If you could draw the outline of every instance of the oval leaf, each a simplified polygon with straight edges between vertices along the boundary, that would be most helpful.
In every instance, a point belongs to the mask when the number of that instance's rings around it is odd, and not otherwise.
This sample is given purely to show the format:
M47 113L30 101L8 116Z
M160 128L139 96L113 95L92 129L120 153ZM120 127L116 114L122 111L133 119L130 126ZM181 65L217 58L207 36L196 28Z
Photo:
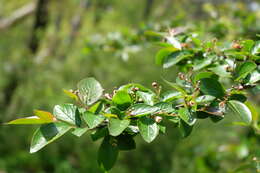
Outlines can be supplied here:
M118 90L115 94L112 99L112 101L120 110L124 110L128 108L131 105L132 101L131 97L130 96L126 90Z
M96 127L104 121L105 117L102 115L97 115L87 111L87 113L86 111L83 115L83 118L89 127L91 129Z
M128 126L130 124L130 120L123 120L111 118L109 121L108 127L109 131L109 134L113 136L117 136L121 134Z
M252 114L249 108L244 104L240 102L235 100L232 100L228 102L228 106L231 112L232 113L240 118L241 121L247 124L250 124L252 120Z
M223 97L225 94L225 92L223 86L218 82L219 81L213 78L204 78L199 80L201 81L200 87L201 91L206 95L209 95L219 98Z
M159 109L159 108L155 106L151 106L146 104L142 104L142 103L140 104L136 104L131 107L130 106L129 112L130 110L130 115L133 116L142 116L152 114L158 111Z
M103 89L101 85L96 79L92 78L88 78L81 80L78 84L79 93L79 97L82 102L88 105L90 105L94 103L102 96L103 90Z
M33 153L38 151L44 147L45 146L52 142L63 135L72 128L72 127L67 124L60 122L56 122L58 123L52 123L43 125L35 131L31 142L30 153Z
M108 171L112 168L116 161L118 156L119 151L117 145L113 145L111 138L108 136L106 136L103 141L99 149L98 154L98 163L101 169L106 172L107 171Z
M54 111L53 111L56 118L58 119L74 125L78 125L79 126L80 124L78 122L80 118L79 115L79 113L76 106L72 104L63 104L61 105L57 105L54 107Z
M140 131L140 133L144 140L149 143L153 141L155 139L159 132L159 128L155 121L153 121L155 120L147 117L143 117L138 120L138 127Z

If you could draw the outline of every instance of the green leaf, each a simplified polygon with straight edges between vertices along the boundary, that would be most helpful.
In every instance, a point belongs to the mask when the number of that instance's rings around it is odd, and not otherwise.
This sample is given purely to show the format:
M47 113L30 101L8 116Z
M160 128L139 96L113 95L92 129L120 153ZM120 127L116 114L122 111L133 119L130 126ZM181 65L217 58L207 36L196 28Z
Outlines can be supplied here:
M99 102L98 102L91 106L88 110L90 112L95 113L93 114L98 114L102 111L104 107L104 103L101 101Z
M191 133L193 128L194 127L187 124L182 120L179 122L179 129L182 137L184 138L188 137Z
M67 124L60 122L55 122L57 123L52 123L43 125L35 131L31 142L30 153L33 153L38 151L44 147L45 146L52 142L63 135L71 129L72 127Z
M123 120L111 118L109 121L108 127L109 133L109 134L113 136L117 136L121 134L127 127L130 123L130 120Z
M151 92L147 92L137 91L136 93L138 97L140 97L143 101L145 103L149 105L153 105L154 103L155 97L156 97L155 93Z
M155 121L154 120L154 119L147 117L143 117L138 120L138 125L140 132L141 135L145 141L149 143L153 141L155 139L159 132L159 128Z
M53 115L49 112L44 111L40 110L34 110L34 114L40 118L40 119L45 120L51 122L53 122L55 119L54 115Z
M230 78L231 77L231 73L226 70L227 65L217 65L214 67L209 68L209 70L213 72L219 76L221 77L225 77Z
M133 136L128 134L123 134L125 135L119 135L121 136L116 137L118 149L124 151L132 150L136 148L136 144L133 138Z
M87 124L90 129L92 129L96 127L100 124L105 120L105 117L102 115L97 115L87 111L83 114L83 118Z
M196 98L196 103L199 104L204 104L212 102L214 100L215 100L216 97L209 95L203 95Z
M107 128L100 128L95 131L91 133L91 139L94 141L96 141L108 135L109 133Z
M225 95L225 91L223 87L218 81L219 80L217 80L213 78L204 78L199 80L201 81L200 85L200 88L203 94L208 95L215 96L213 97L221 98Z
M172 104L170 103L164 102L160 102L154 105L155 106L159 108L158 113L170 113L175 112L175 110Z
M35 116L31 116L31 117L20 118L15 120L13 120L5 124L17 124L15 125L20 124L44 124L54 122L52 121L47 121L43 119L38 118L40 117Z
M197 74L194 76L194 77L193 81L196 82L200 80L200 79L207 78L211 78L218 79L218 76L211 72L201 72Z
M84 128L75 128L71 133L78 137L81 137L86 131L87 133L88 128L86 127Z
M156 64L158 65L162 65L163 63L164 58L171 54L172 53L178 50L179 49L177 49L173 47L168 47L166 48L161 49L157 52L156 57Z
M109 171L114 165L117 159L119 152L117 145L113 141L110 136L106 136L103 141L99 149L98 154L98 163L100 167L103 171Z
M172 87L183 94L184 95L188 94L187 93L182 87L175 83L167 81L168 80L163 79L164 81L165 82L170 86Z
M259 81L260 79L260 69L256 70L254 70L249 76L248 82L249 84L253 84Z
M103 89L101 85L96 79L92 78L88 78L81 80L78 84L79 93L79 97L82 102L88 105L90 105L94 103L102 96L103 90Z
M160 100L164 102L173 101L171 100L182 98L182 93L180 92L169 90L161 94L161 96Z
M120 110L124 110L128 108L131 105L132 101L131 97L130 96L127 91L123 90L118 90L115 94L112 99L112 101Z
M193 66L193 70L196 71L200 70L206 67L212 63L212 59L210 58L204 58L204 59L196 61L195 60L195 64Z
M257 66L255 63L251 62L246 62L242 64L236 68L235 79L236 81L240 81L238 80L242 79L246 78L248 74L252 72Z
M53 111L56 118L65 122L75 125L80 126L80 121L81 121L79 116L79 112L77 108L78 107L72 104L63 104L61 105L57 105L54 107L54 111Z
M146 104L140 103L142 104L136 104L132 106L129 108L130 114L130 116L134 116L134 117L138 116L142 116L152 114L158 111L159 109L159 108L155 106L151 106Z
M231 113L239 117L240 120L245 123L249 125L251 123L252 119L252 115L250 109L244 104L240 102L235 100L230 100L232 101L228 101L228 108L230 109Z
M163 59L163 68L168 68L173 66L177 64L181 61L185 59L189 58L193 55L186 51L177 51L175 52L174 52Z
M260 41L257 41L254 46L252 50L252 54L255 55L256 55L260 54Z
M189 108L181 108L180 110L179 108L178 114L183 121L187 123L187 124L191 126L195 124L196 120L192 115L188 109Z

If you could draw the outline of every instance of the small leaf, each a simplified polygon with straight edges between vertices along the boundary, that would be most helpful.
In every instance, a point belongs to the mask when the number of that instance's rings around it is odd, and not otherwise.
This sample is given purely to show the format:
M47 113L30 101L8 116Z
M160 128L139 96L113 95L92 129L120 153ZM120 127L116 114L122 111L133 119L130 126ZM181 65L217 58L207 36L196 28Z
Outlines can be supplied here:
M93 114L98 114L103 110L104 106L103 102L101 101L99 102L98 102L91 106L88 110L90 112L95 113Z
M213 97L221 98L225 95L225 91L223 87L218 81L219 80L217 80L213 78L204 78L199 80L201 81L200 88L203 93L203 94L208 95L215 96Z
M192 115L188 109L186 108L181 108L180 110L179 108L178 114L183 121L187 123L187 124L191 126L195 124L196 120Z
M109 133L107 128L100 128L95 131L91 133L91 139L94 141L96 141L108 135Z
M77 114L79 114L78 110L77 112L77 107L75 105L71 104L64 104L60 105L56 105L54 108L54 111L53 112L56 118L58 119L74 125L79 125L77 121L78 119Z
M130 120L123 120L111 118L109 121L108 127L109 133L109 134L113 136L117 136L121 134L128 126L130 124Z
M52 142L63 135L71 129L72 127L67 124L60 122L56 122L58 123L52 123L43 125L35 131L31 142L30 153L33 153L38 151L44 147L45 146Z
M182 98L182 94L183 93L179 92L169 90L161 94L161 96L160 100L164 102L173 101L171 100Z
M38 118L40 117L34 116L30 116L32 117L18 118L20 119L13 120L5 124L17 124L15 125L20 124L44 124L53 122L51 121L47 121L43 119Z
M158 111L159 109L159 108L155 106L152 106L145 104L140 103L142 104L136 104L132 106L129 108L130 114L130 116L142 116L152 114Z
M55 115L53 115L49 112L38 110L34 110L34 114L40 118L41 119L45 120L49 122L52 122L56 120L57 119L53 116Z
M178 50L181 50L182 48L181 43L173 36L169 36L165 37L168 43L172 44L172 46Z
M218 79L218 76L211 72L201 72L197 74L194 76L194 77L193 81L196 82L200 80L200 79L207 78L211 78Z
M184 138L188 137L191 133L193 128L194 127L187 124L182 120L179 122L179 129L182 136Z
M260 69L256 70L255 70L249 75L249 79L248 82L249 84L253 84L259 81L260 81Z
M199 104L204 104L212 102L214 100L215 100L216 97L209 95L203 95L196 98L196 103Z
M170 103L164 102L160 102L154 105L155 106L159 108L158 113L170 113L175 112L175 110L172 104Z
M249 125L251 123L252 119L252 114L249 108L244 104L240 102L235 100L232 100L228 102L228 106L231 112L232 113L240 118L241 121Z
M86 127L84 128L75 128L71 133L78 137L81 137L86 131L87 133L88 128Z
M78 96L72 92L68 90L64 89L63 88L63 92L71 98L75 100L78 100Z
M141 135L145 141L149 143L153 141L155 139L159 132L159 128L155 121L153 121L155 120L148 117L143 117L138 120L138 125L140 132Z
M227 67L229 66L225 65L217 65L214 67L208 68L208 69L216 74L221 77L225 77L230 78L231 77L231 73L229 72L227 72Z
M112 137L106 136L103 141L99 149L98 154L98 163L101 169L106 172L107 171L109 171L114 165L117 159L119 151L117 146L115 142L114 144L111 138Z
M162 65L163 63L164 58L171 54L172 53L178 50L179 49L177 49L173 47L168 47L166 48L161 49L157 52L156 57L156 64L158 65Z
M83 118L87 124L90 129L92 129L96 127L100 124L105 120L105 117L102 115L97 115L87 111L83 114Z
M181 61L188 58L192 57L192 54L191 54L186 51L177 51L175 52L174 52L163 59L163 68L168 68L173 66L177 64Z
M193 70L197 71L202 69L210 65L211 63L212 65L212 59L210 58L204 58L204 59L196 61L196 62L193 67Z
M186 95L187 94L185 90L180 86L178 84L171 82L168 81L164 79L164 82L168 83L167 84L175 89L180 92L184 95Z
M257 41L254 46L252 50L252 54L255 55L256 55L260 54L260 41Z
M88 105L90 105L94 103L102 96L103 90L103 89L101 85L96 79L92 78L88 78L81 80L78 84L79 93L79 97L82 102Z
M155 97L156 97L155 93L151 92L147 92L137 91L136 93L138 97L140 97L143 101L145 103L152 106L154 103Z
M115 94L112 99L112 101L120 110L124 110L128 108L131 105L132 101L131 97L130 96L127 91L123 90L118 90Z
M252 72L257 66L255 63L251 62L246 62L242 64L236 68L236 71L235 80L238 81L241 79L242 79L246 78L248 74Z

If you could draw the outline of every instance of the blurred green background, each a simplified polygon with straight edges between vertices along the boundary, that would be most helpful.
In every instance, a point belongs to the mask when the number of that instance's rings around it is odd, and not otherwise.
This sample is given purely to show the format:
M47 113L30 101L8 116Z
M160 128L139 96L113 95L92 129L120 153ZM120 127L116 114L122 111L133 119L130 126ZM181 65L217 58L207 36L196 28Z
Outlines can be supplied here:
M149 86L154 80L163 85L161 76L174 79L178 71L174 68L167 70L163 70L154 63L155 52L159 49L145 34L146 30L163 31L177 27L184 27L190 32L206 40L216 38L223 41L227 41L243 39L257 39L256 35L260 33L260 2L256 0L228 0L121 0L18 0L0 0L0 124L19 117L31 115L34 109L46 110L51 112L54 105L71 101L61 90L76 88L76 84L80 79L91 76L100 81L107 92L111 92L114 87L130 82L136 82ZM191 136L182 140L177 130L169 125L166 134L159 137L152 143L148 144L137 138L137 149L133 151L120 153L119 159L111 173L128 173L132 172L143 173L190 173L241 172L245 173L260 172L260 137L250 127L232 126L230 122L231 116L217 124L206 120L198 124ZM100 141L93 143L88 134L78 138L69 134L35 154L29 154L30 139L35 128L30 126L12 126L0 125L0 173L25 173L32 172L79 173L83 172L92 173L100 172L96 160L97 151ZM256 106L260 107L259 94L250 97Z

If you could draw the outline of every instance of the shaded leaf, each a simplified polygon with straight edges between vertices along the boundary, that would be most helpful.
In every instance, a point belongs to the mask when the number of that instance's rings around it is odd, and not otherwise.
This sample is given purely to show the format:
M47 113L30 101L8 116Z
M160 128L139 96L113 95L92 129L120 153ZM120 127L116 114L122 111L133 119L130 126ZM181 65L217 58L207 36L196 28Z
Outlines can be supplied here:
M181 108L180 110L179 108L178 114L182 120L186 123L191 126L195 124L196 120L197 119L193 117L193 116L188 109L189 108Z
M255 63L251 62L244 62L244 63L240 65L236 68L235 79L237 81L239 81L241 79L246 78L248 74L252 72L257 66Z
M118 149L124 151L132 150L136 148L136 144L134 140L132 135L126 134L125 135L121 135L117 137L116 137Z
M219 80L217 80L213 78L204 78L199 80L201 81L200 85L200 88L203 93L203 94L208 95L215 96L213 97L221 98L225 95L225 91L223 87L218 81Z
M44 147L45 146L52 142L63 135L71 129L72 127L67 124L60 122L55 122L57 123L52 123L43 125L35 131L31 142L30 153L33 153L38 151Z
M106 136L103 141L99 149L98 154L98 163L100 167L103 171L109 171L114 165L117 159L119 152L117 145L112 141L111 137L107 136Z
M88 128L86 127L84 128L75 128L71 133L78 137L81 137L84 133L88 131Z

